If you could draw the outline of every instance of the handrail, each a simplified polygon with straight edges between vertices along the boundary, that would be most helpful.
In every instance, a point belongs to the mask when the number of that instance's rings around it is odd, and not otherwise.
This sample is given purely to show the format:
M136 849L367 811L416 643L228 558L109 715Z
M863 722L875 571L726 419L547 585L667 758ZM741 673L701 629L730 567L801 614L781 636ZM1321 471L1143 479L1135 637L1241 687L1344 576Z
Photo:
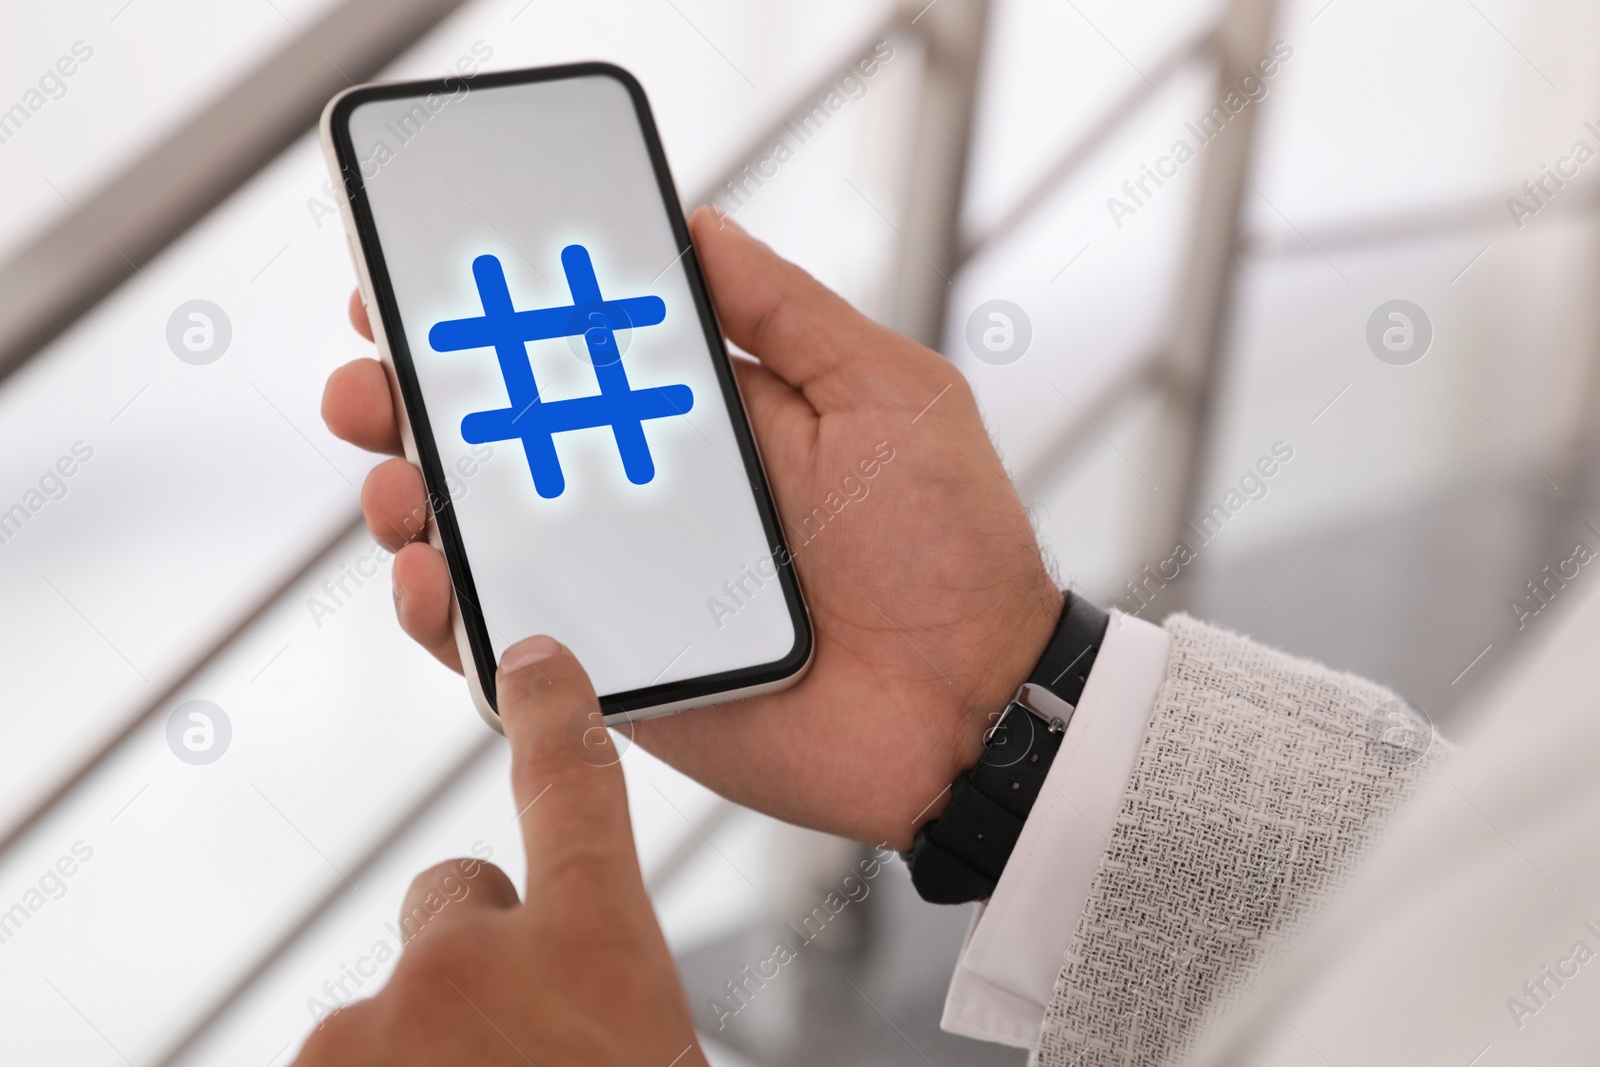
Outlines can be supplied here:
M127 718L86 757L55 783L19 817L6 826L0 839L0 858L41 822L81 784L103 765L149 720L165 709L174 698L270 610L286 592L315 571L350 535L364 526L361 516L355 515L339 526L336 533L316 546L265 593L236 617L223 633L178 671L174 679Z
M1021 195L998 221L964 243L958 265L964 265L988 248L998 245L1038 211L1060 185L1110 140L1140 108L1153 98L1168 81L1198 55L1210 48L1216 25L1208 23L1180 40L1162 56L1148 74L1133 82L1090 129L1069 145L1051 166Z
M857 39L856 45L846 53L850 58L845 64L830 66L823 75L815 79L792 97L793 105L783 112L780 118L743 143L737 152L728 156L722 179L710 187L711 191L702 198L686 201L684 207L691 209L710 202L728 185L733 183L750 163L763 157L775 142L783 139L791 124L810 114L811 109L836 86L841 77L853 71L857 63L874 57L874 45L908 28L908 20L897 9L894 14L882 20L868 33Z
M1440 235L1498 228L1513 232L1516 225L1502 196L1490 195L1470 198L1445 206L1406 210L1304 228L1303 232L1252 229L1241 236L1241 254L1256 257L1314 256L1332 250L1357 249L1429 239ZM1539 209L1537 220L1527 223L1531 226L1543 225L1552 218L1569 219L1591 215L1600 207L1600 183L1586 183L1581 186L1575 184Z

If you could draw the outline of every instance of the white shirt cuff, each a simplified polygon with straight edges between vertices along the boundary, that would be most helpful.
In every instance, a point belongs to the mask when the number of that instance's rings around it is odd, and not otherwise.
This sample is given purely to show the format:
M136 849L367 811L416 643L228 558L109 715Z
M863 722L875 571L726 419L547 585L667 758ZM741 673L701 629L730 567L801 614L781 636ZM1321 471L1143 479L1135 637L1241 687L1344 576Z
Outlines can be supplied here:
M990 901L978 904L949 989L941 1025L947 1032L1032 1050L1036 1046L1046 1010L1125 792L1166 671L1171 639L1163 628L1115 611L1083 693L1037 799Z

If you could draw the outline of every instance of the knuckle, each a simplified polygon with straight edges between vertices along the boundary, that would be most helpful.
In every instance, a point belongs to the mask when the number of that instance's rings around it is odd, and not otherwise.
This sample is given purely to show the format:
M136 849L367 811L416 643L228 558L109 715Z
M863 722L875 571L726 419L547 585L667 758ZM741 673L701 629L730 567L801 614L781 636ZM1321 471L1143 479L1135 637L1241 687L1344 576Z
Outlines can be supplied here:
M623 911L615 905L635 882L643 894L636 863L631 868L624 857L583 840L574 840L566 847L549 849L539 857L530 857L530 873L538 872L538 900L530 893L528 903L535 914L557 918L557 935L586 946L586 952L600 953L604 949L630 950L635 946L625 926L617 921Z
M592 899L594 887L598 885L611 885L616 875L616 862L610 854L585 842L574 841L570 847L551 851L541 858L542 884L547 893L558 894L574 893L584 900Z

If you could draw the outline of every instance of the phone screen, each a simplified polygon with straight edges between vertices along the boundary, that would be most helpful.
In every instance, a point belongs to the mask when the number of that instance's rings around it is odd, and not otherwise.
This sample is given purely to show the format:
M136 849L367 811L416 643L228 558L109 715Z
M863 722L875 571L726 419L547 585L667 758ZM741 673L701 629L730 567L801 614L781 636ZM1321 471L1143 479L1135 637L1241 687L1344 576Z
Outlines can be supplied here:
M571 647L604 699L644 692L657 704L691 679L709 686L794 672L809 652L809 635L792 570L644 99L632 79L596 65L593 73L522 80L503 75L440 83L430 92L359 91L342 125L361 177L352 197L379 302L390 301L387 333L423 462L463 611L487 694L504 648L529 635L549 634Z

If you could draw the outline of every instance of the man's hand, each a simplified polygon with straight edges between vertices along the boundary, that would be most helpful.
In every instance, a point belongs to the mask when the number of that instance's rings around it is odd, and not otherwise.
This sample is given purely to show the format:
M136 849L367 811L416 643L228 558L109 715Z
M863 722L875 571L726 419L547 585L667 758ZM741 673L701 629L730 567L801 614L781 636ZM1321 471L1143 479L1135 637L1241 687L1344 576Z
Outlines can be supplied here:
M527 855L527 902L519 903L510 881L499 869L475 860L450 861L418 876L407 895L401 919L413 933L388 984L377 996L337 1012L311 1035L295 1063L300 1067L436 1067L443 1064L520 1067L531 1064L703 1066L689 1007L643 885L631 832L623 775L615 760L584 759L569 742L566 730L576 711L599 708L589 679L570 652L548 637L533 637L507 649L498 674L499 708L513 755L512 782ZM417 916L431 916L417 933Z
M662 759L730 799L792 822L876 844L907 848L918 825L941 812L949 782L981 752L983 731L1041 655L1060 613L1061 595L1043 566L1032 527L983 426L967 382L943 357L867 319L800 269L706 207L691 218L692 236L729 340L757 357L733 361L817 632L813 665L801 683L775 695L636 724L636 739ZM397 552L393 570L398 616L406 632L453 669L461 669L449 621L451 591L445 560L419 536L427 505L421 473L402 459L391 459L372 470L362 491L362 507L375 538ZM322 414L333 433L364 448L399 454L394 398L380 363L362 359L336 370L327 384ZM353 296L352 321L370 339L365 310ZM863 478L863 462L877 465L873 478Z

